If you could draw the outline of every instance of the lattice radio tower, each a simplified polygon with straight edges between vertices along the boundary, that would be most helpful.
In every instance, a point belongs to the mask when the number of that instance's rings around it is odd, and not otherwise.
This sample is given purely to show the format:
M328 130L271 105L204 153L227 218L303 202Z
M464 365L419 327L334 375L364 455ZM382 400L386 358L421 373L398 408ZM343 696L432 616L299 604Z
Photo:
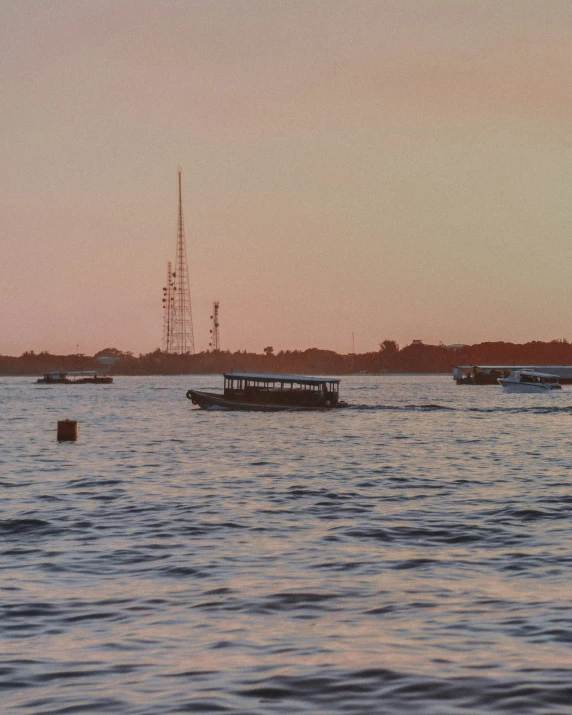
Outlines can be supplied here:
M182 204L182 172L179 167L178 174L179 205L175 270L172 274L172 286L168 283L166 292L172 291L172 302L165 303L170 307L169 324L168 328L164 325L167 335L164 339L164 345L167 352L182 354L194 354L194 343L190 289Z
M211 340L209 345L212 352L219 352L220 350L219 322L218 316L219 312L219 301L214 301L213 306L213 314L210 316L212 321L212 327L210 331L211 336Z

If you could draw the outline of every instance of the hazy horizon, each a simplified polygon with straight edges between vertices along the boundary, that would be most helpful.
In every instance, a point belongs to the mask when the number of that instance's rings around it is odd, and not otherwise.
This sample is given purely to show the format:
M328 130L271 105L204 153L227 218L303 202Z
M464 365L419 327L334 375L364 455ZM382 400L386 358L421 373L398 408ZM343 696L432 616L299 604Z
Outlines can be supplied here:
M136 358L156 352L157 348L145 353L130 350L128 346L123 349L113 345L109 345L94 350L90 353L81 352L59 353L53 353L47 350L36 350L25 351L21 354L0 354L0 358L22 358L29 354L38 356L44 354L56 357L80 357L91 358L99 353L116 350L126 355L130 355ZM432 348L439 347L450 351L452 356L464 348L471 349L489 345L512 345L524 347L533 343L541 343L545 345L552 343L562 343L570 346L569 340L565 339L554 339L547 341L538 341L532 340L525 343L512 343L508 341L484 341L480 343L468 344L460 344L428 343L421 341L424 346ZM383 352L381 344L372 350L359 352L350 350L344 351L339 353L330 349L313 346L308 346L304 348L292 348L284 347L277 350L272 346L272 356L293 352L306 352L314 350L332 352L342 357L349 357L374 353ZM229 348L223 348L217 353L243 353L260 356L266 354L266 345L264 349L256 350L233 350ZM398 351L413 346L418 341L414 340L404 344L395 343ZM194 354L216 355L209 347L196 350ZM194 353L179 353L173 352L167 353L160 348L165 354L171 355L175 358L190 356Z
M162 293L168 260L174 260L177 222L177 166L183 167L183 197L196 351L208 349L212 301L220 300L221 349L251 351L318 348L351 353L354 332L356 353L374 351L382 339L470 344L500 340L519 343L567 337L572 298L570 291L572 208L569 75L572 64L572 5L565 0L482 2L391 0L312 0L308 2L100 0L0 0L0 83L3 101L2 237L0 355L20 355L26 350L92 354L109 346L144 354L162 346Z

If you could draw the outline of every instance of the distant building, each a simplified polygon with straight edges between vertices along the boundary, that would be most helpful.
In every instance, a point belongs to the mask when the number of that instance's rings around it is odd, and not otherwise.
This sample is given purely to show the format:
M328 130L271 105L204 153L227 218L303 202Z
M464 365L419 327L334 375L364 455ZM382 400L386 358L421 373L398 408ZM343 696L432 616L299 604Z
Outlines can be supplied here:
M464 344L452 344L450 345L445 345L444 347L448 350L458 350L463 348L467 346Z
M419 339L416 339L412 341L412 345L423 345L423 341Z
M120 360L120 357L110 356L100 356L95 358L100 364L108 365L109 366L113 365L118 361Z

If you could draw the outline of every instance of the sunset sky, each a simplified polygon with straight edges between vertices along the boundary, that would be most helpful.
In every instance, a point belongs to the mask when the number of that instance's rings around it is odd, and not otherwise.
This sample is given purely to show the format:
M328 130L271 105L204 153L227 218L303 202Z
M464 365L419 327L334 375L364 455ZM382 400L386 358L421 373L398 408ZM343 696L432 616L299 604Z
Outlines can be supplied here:
M212 300L220 300L221 348L235 350L324 348L349 353L354 332L356 352L376 350L381 340L468 343L496 340L519 342L572 336L572 2L565 0L0 0L1 201L0 354L17 356L26 350L90 354L107 347L146 353L162 345L162 293L168 260L174 259L177 222L177 166L183 167L183 194L196 350L208 348Z

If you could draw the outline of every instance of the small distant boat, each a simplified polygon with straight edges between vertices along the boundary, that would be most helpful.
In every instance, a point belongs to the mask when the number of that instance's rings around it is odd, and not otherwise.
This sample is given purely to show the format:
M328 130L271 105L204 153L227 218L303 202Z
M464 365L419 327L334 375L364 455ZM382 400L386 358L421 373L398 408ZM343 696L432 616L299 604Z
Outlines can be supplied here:
M538 372L531 370L517 370L510 373L509 377L498 378L498 382L506 392L533 393L546 392L562 389L559 380L558 376L550 374Z
M45 374L43 377L38 379L36 383L43 384L111 384L113 381L113 377L100 375L95 371L76 371L72 372L60 371L54 371Z
M346 403L339 400L339 379L331 378L290 375L237 373L224 374L224 389L223 394L196 390L188 390L185 396L202 409L256 411L327 410L346 406Z

